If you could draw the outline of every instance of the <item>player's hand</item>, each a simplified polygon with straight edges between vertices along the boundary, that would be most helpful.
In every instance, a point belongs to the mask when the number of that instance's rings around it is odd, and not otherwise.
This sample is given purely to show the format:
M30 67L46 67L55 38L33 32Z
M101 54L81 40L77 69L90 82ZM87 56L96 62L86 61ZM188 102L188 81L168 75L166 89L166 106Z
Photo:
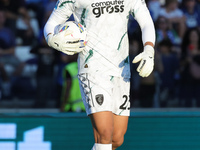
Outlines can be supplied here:
M74 31L64 31L62 32L61 32L57 34L49 34L46 39L49 46L68 55L75 55L73 54L81 52L84 49L85 45L84 46L84 41L82 41L78 38L69 38L69 37L72 33Z
M133 63L136 63L140 61L140 63L137 69L137 72L138 70L140 76L144 77L148 77L151 73L153 71L154 63L154 48L152 46L148 45L147 44L144 48L144 51L138 55L134 58Z

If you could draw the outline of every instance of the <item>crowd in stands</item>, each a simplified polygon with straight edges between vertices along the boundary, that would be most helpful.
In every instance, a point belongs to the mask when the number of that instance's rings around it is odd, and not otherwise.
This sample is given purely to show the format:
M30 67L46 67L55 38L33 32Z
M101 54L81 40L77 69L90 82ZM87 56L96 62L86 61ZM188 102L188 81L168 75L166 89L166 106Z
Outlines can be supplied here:
M130 94L131 107L151 108L156 107L200 107L200 0L145 0L155 24L156 33L155 56L155 65L153 73L148 78L141 78L136 71L137 64L131 64L131 96ZM62 92L64 83L63 74L63 70L70 61L69 56L52 49L46 43L43 36L43 28L48 18L56 4L57 0L0 0L0 100L9 100L14 98L25 99L34 99L34 104L30 107L37 108L45 108L48 101L52 99L55 103L54 108L62 108ZM135 56L142 51L143 47L141 39L141 32L139 26L131 15L128 26L128 30L130 46L130 61ZM73 20L73 16L69 19Z
M140 107L199 107L200 105L200 61L200 1L192 0L168 0L164 1L158 0L151 0L146 1L155 24L156 34L156 43L155 48L156 52L155 59L155 68L153 73L147 78L140 78L137 74L135 70L136 66L132 65L132 84L131 99L133 107L139 106ZM139 36L140 34L139 30L130 31L130 35L134 35L130 38L130 53L133 57L140 52L141 48L141 40L140 36L135 37L134 34L137 33ZM133 22L129 25L129 29L131 29L131 26L137 26L132 18Z

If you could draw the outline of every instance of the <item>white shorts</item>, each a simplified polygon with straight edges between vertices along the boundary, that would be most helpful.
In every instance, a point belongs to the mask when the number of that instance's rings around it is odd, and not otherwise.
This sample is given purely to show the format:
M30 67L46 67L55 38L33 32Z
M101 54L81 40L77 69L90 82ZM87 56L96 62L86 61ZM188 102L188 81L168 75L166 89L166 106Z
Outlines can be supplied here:
M130 114L130 81L126 82L124 81L122 77L116 77L103 75L95 74L91 74L83 73L85 74L80 74L78 75L79 79L80 89L83 101L88 116L89 115L93 113L104 111L110 111L117 115L125 116L129 116Z

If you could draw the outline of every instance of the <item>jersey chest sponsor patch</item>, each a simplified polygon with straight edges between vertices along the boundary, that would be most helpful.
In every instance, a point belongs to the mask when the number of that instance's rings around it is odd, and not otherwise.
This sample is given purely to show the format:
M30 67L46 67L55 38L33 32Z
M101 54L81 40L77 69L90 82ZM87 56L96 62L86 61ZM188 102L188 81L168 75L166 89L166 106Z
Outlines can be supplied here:
M101 17L103 15L107 14L120 13L124 12L124 0L111 0L113 1L109 0L111 1L95 2L91 4L92 10L92 12L95 16L97 18Z

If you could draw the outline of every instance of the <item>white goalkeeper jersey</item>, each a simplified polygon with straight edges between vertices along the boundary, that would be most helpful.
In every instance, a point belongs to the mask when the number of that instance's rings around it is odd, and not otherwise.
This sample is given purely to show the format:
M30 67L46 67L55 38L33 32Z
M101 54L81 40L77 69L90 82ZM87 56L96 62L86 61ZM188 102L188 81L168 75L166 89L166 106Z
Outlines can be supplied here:
M109 75L114 76L121 76L122 72L130 76L129 63L129 47L127 30L127 26L130 14L133 15L138 22L142 30L143 34L143 43L149 41L154 43L155 41L154 33L150 35L150 31L154 32L153 24L144 0L59 0L56 5L47 23L53 21L59 24L63 23L73 14L76 21L79 22L86 27L87 31L87 44L85 50L79 53L78 64L79 62L79 74L84 73L95 73L95 72ZM47 33L51 31L46 31Z

